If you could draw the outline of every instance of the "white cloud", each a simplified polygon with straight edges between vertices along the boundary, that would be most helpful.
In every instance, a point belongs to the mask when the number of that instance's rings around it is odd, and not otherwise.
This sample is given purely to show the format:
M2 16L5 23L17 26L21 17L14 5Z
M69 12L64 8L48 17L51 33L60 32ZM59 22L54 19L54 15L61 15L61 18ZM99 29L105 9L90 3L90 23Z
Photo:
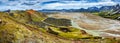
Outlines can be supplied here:
M66 2L65 4L63 3L55 3L47 4L42 6L42 9L73 9L86 8L96 6L96 7L101 6L109 6L117 4L117 3L111 1L99 2L90 3L86 3L84 0L84 2L78 1L74 1L72 2Z
M111 0L99 0L99 2L88 2L88 0L82 0L82 1L74 1L74 0L71 1L63 1L63 0L62 1L61 0L33 0L33 1L28 1L28 0L17 0L13 2L12 1L8 1L8 0L0 0L1 2L3 2L5 5L0 6L0 10L7 10L7 9L12 9L12 10L25 10L25 9L35 9L35 10L40 10L40 9L79 9L79 8L88 8L88 7L93 7L93 6L110 6L110 5L115 5L116 4L116 2L112 2ZM49 2L49 1L58 1L58 2L55 3L45 4L45 5L41 5L41 3L43 3L43 2ZM27 3L30 4L33 3L33 5L22 5L23 3ZM64 3L60 3L60 2L64 2ZM60 1L60 2L59 1Z

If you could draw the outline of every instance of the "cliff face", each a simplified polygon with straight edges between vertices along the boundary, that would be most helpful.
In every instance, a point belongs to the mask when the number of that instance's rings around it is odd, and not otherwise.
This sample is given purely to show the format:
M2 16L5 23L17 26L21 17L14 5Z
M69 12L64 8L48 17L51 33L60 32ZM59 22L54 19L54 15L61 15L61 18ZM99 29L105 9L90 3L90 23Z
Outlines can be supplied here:
M53 23L49 23L47 20L48 17L45 15L39 12L32 10L28 10L26 11L18 11L4 12L0 12L0 43L89 43L86 41L90 40L88 41L91 43L97 43L101 42L101 40L104 42L102 43L112 43L116 42L116 43L119 41L112 39L107 39L103 40L100 38L102 37L97 37L89 34L87 33L86 32L86 31L75 28L68 24L67 26L62 24L64 26L61 26L57 25L58 21L60 22L64 21L68 20L70 24L70 21L67 19L60 19L60 21L59 20L58 18L56 22L56 18L55 20L50 20L55 22L55 24ZM95 40L97 41L92 41ZM45 21L46 19L46 23ZM87 40L85 39L89 39ZM111 40L113 41L110 41Z

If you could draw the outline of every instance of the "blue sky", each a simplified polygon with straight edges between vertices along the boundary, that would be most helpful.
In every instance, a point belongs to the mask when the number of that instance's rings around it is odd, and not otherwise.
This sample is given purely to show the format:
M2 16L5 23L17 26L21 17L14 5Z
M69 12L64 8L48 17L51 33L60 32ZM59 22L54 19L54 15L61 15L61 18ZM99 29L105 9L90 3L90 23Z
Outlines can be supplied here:
M0 0L0 10L9 10L7 9L16 10L21 10L32 9L36 10L47 9L76 9L85 8L92 7L97 6L95 7L107 6L111 6L119 3L120 1L120 0Z

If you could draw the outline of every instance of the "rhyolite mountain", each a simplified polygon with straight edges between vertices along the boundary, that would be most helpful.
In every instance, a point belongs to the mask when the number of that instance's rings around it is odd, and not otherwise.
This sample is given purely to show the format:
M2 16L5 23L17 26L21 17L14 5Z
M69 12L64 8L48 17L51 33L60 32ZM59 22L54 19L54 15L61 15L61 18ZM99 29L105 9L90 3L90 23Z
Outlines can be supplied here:
M74 26L73 24L75 23L71 20L70 19L56 18L49 17L43 13L35 11L36 10L29 10L23 11L15 10L17 11L1 12L0 13L0 43L78 43L76 42L81 43L88 43L89 40L89 43L100 43L102 40L102 43L113 43L117 42L119 43L119 41L114 39L115 38L104 38L104 39L103 41L102 37L97 36L90 34L89 34L85 31L79 28L75 27ZM97 41L92 41L95 40Z

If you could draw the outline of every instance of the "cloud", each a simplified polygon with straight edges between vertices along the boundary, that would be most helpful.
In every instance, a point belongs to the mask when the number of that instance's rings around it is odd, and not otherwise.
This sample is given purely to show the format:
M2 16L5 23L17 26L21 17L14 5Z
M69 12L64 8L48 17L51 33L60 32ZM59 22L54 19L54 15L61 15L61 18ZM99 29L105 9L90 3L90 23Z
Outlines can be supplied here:
M115 1L111 0L0 0L0 10L5 10L9 9L14 10L19 10L32 9L38 10L45 9L73 9L86 8L95 6L99 7L100 6L107 6L114 5L117 3L115 2L116 0Z
M64 1L64 3L59 2L55 3L51 3L44 5L42 5L42 9L73 9L86 8L96 6L96 7L103 6L107 6L116 5L117 3L110 1L105 1L97 2L93 2L81 1Z

